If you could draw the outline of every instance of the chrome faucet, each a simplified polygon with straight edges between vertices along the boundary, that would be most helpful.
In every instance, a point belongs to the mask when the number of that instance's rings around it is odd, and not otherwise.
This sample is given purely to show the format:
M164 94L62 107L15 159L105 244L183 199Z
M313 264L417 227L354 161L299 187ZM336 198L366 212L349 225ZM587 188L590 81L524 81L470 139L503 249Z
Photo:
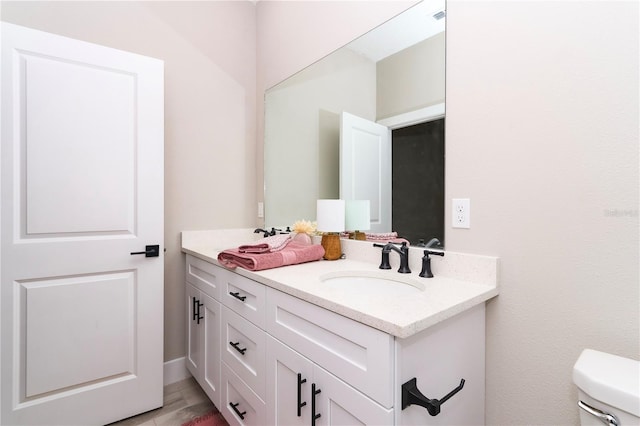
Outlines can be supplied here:
M409 252L409 248L406 242L402 242L400 249L394 243L388 243L385 245L377 244L373 244L374 247L382 247L382 254L381 263L378 269L391 269L389 259L389 255L392 250L397 252L400 257L400 266L398 270L399 273L412 273L408 266Z

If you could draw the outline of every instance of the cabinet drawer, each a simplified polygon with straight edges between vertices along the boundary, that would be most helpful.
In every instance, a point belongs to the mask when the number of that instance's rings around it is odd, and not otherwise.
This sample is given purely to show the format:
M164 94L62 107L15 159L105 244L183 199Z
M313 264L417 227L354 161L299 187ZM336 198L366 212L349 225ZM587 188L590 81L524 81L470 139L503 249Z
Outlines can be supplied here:
M264 329L265 319L265 306L266 290L264 285L232 272L225 280L221 287L221 302L228 307L260 328Z
M393 363L393 337L385 333L271 288L267 288L267 304L266 327L267 332L314 362L345 381L385 407L390 408L393 403L393 372L390 367Z
M222 406L219 408L223 415L230 425L252 425L261 426L266 424L266 408L265 403L223 362L222 369Z
M224 282L228 281L228 276L233 273L224 269L187 254L186 259L186 281L204 292L208 295L218 300L220 299L220 290Z
M224 306L222 314L222 359L259 397L264 398L265 390L265 345L266 341L265 332Z

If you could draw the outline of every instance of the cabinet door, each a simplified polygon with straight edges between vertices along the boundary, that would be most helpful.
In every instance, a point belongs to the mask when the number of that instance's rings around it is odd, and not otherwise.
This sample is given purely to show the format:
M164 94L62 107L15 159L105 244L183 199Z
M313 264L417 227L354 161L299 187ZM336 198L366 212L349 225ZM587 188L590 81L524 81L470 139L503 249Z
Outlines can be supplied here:
M311 395L310 399L315 397L315 414L317 418L315 424L319 426L326 425L392 425L394 420L393 415L393 409L386 409L377 403L320 367L314 366L314 380L316 395Z
M313 368L310 361L290 348L270 336L267 336L266 347L266 358L267 388L266 392L268 412L268 425L286 425L290 426L309 425L311 421L311 404L310 400Z
M186 284L187 316L187 343L186 366L214 404L219 407L220 399L220 362L221 304L200 291L191 284Z
M202 367L202 378L199 382L201 386L212 402L218 407L220 406L220 377L221 373L220 350L221 322L221 306L219 302L201 292L201 301L202 305L200 309L202 319L199 326L200 330L204 357L201 361Z
M199 381L201 377L200 367L203 354L203 350L201 338L199 332L200 327L196 316L200 297L200 291L190 284L186 284L186 288L187 324L187 344L186 365L191 374Z

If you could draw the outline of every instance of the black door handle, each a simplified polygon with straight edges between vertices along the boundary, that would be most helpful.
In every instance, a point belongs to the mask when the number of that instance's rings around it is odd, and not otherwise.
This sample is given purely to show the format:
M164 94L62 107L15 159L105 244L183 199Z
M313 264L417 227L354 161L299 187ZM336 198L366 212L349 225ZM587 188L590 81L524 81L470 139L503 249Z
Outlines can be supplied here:
M145 251L137 252L132 252L129 254L134 255L140 255L144 254L146 258L147 257L159 257L159 245L146 245L145 247Z

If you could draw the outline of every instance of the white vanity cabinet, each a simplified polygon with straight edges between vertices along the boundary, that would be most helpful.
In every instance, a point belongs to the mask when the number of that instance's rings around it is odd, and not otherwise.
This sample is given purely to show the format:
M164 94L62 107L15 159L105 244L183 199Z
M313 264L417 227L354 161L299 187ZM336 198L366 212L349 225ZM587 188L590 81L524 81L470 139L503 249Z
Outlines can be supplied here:
M187 254L188 308L190 316L197 307L192 298L207 300L202 293L208 294L218 308L219 330L217 351L212 345L203 356L192 344L190 324L187 365L203 388L211 387L205 374L190 365L218 364L210 369L219 372L219 382L214 382L217 392L212 399L230 424L245 425L353 425L358 424L381 425L475 425L484 423L484 302L406 338L397 338L387 333L257 282L236 273L206 262L207 270L199 259ZM403 408L403 384L415 381L420 392L430 399L440 400L461 384L461 379L465 379L462 388L441 405L439 414L431 416L424 407L415 404ZM208 279L216 285L205 287L192 284L194 270L206 270Z
M220 406L220 379L221 373L219 344L220 340L221 304L214 299L219 292L221 279L220 275L228 273L220 268L198 259L192 257L187 264L186 279L187 333L187 343L186 366L211 400L216 406Z

